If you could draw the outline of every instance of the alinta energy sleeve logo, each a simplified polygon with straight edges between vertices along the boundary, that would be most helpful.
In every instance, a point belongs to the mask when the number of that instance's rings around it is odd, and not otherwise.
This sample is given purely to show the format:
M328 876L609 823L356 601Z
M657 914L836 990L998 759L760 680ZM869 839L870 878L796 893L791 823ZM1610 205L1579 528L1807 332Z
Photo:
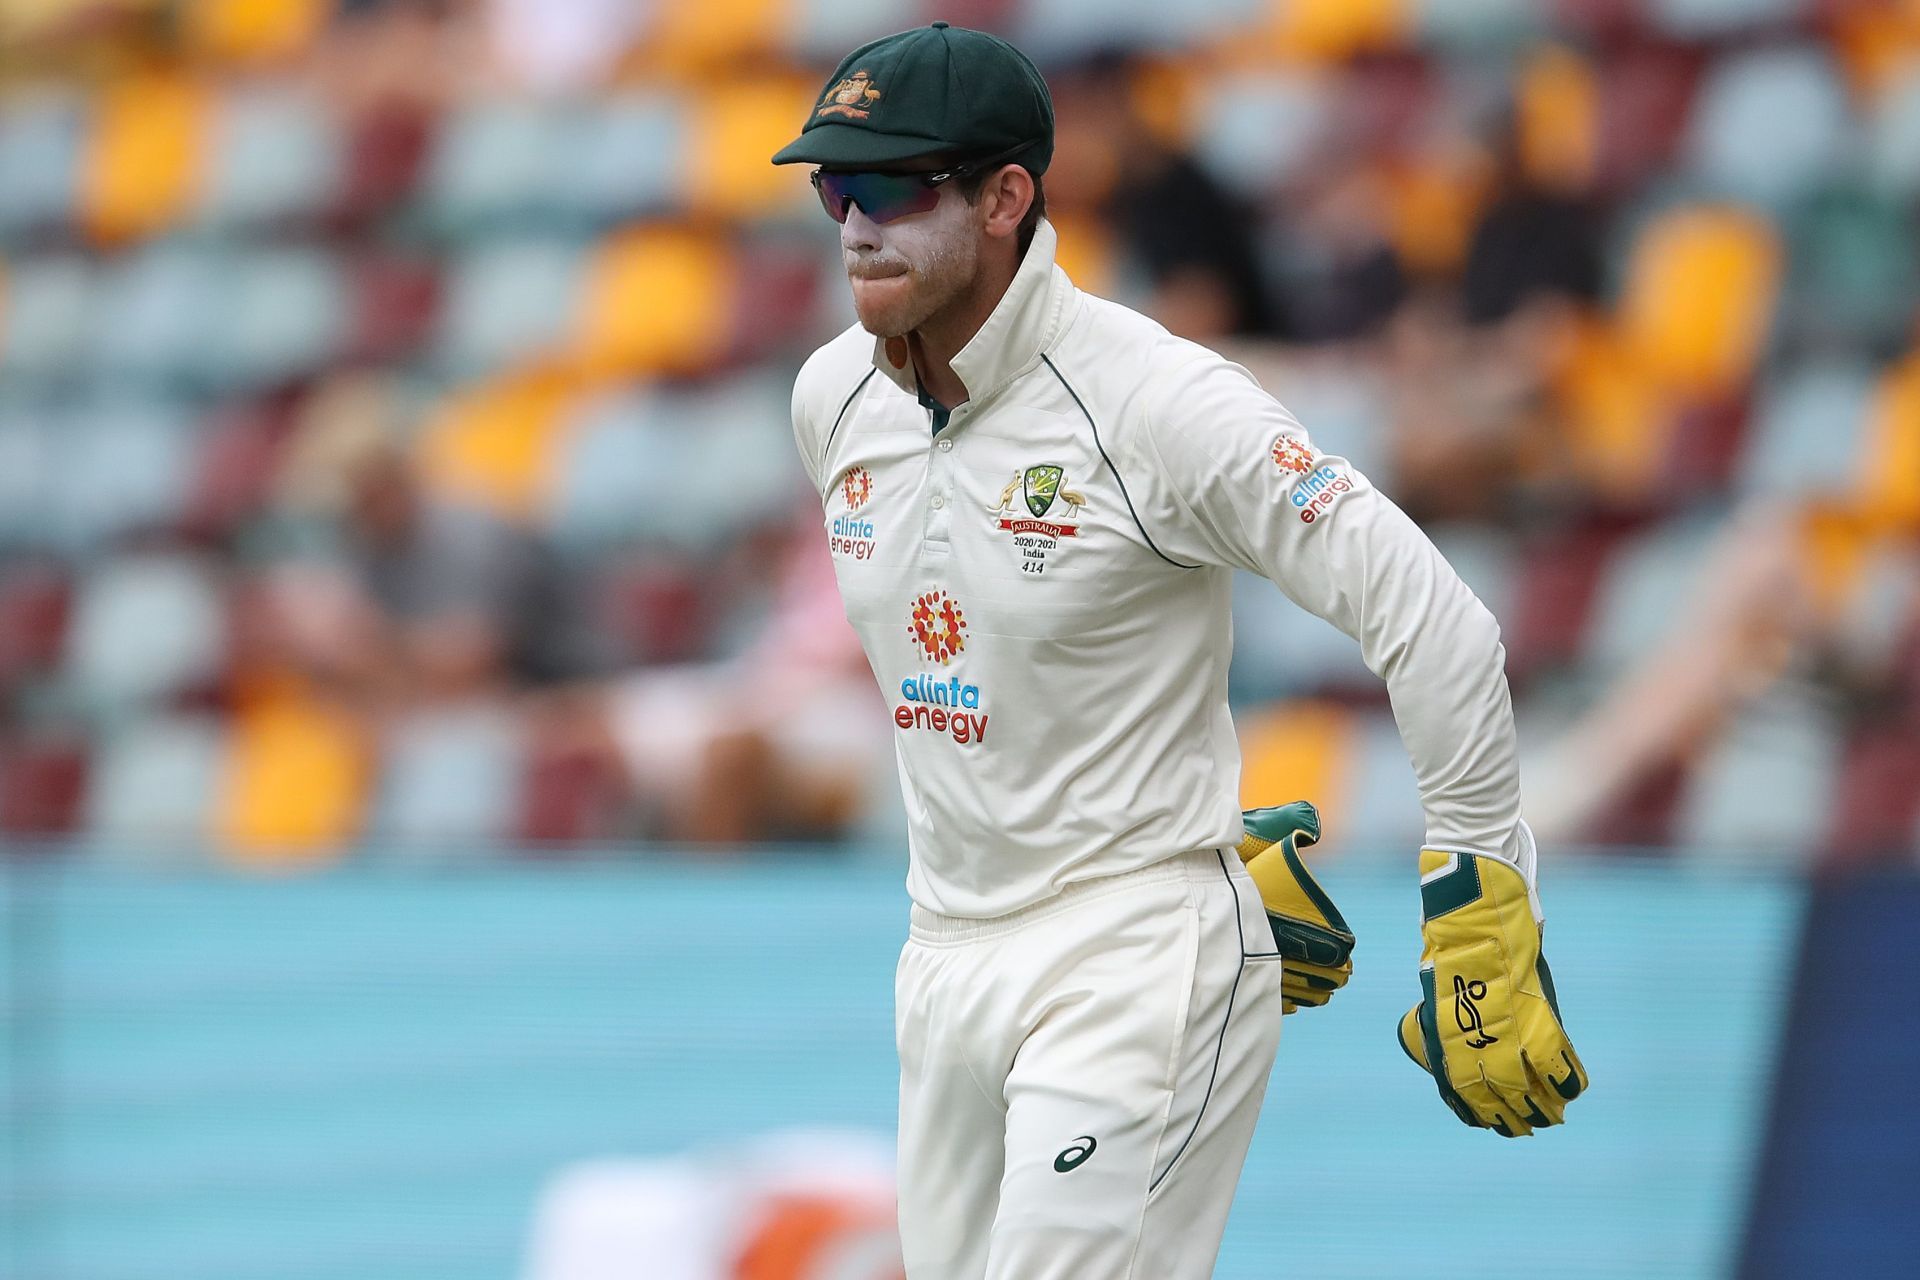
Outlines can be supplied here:
M918 730L950 735L957 745L984 742L988 719L979 687L943 673L929 672L903 678L899 689L905 701L894 709L895 724L902 730ZM922 592L910 605L907 632L923 659L945 666L966 648L967 623L960 605L942 590Z
M874 478L866 467L855 465L843 475L839 488L848 510L833 519L830 535L830 550L835 557L857 560L871 560L877 546L874 526L871 520L856 514L869 503L874 493Z
M1269 452L1272 460L1290 482L1290 501L1297 510L1302 523L1312 524L1343 494L1352 490L1352 480L1333 466L1318 462L1319 456L1306 441L1282 434L1276 438Z

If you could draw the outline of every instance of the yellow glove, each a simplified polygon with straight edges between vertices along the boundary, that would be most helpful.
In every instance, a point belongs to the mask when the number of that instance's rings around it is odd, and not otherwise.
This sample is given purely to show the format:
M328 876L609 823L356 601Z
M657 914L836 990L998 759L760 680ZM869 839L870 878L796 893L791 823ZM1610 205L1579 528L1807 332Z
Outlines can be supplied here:
M1259 890L1282 961L1283 1015L1293 1013L1300 1005L1322 1006L1351 978L1354 937L1345 920L1299 856L1299 851L1320 841L1321 827L1318 812L1310 802L1298 801L1287 805L1243 811L1244 834L1237 851Z
M1399 1023L1399 1040L1413 1061L1434 1076L1441 1098L1464 1123L1515 1138L1563 1121L1566 1104L1588 1088L1589 1078L1563 1027L1526 880L1515 866L1492 856L1422 850L1420 857L1424 944L1421 963L1422 1000Z

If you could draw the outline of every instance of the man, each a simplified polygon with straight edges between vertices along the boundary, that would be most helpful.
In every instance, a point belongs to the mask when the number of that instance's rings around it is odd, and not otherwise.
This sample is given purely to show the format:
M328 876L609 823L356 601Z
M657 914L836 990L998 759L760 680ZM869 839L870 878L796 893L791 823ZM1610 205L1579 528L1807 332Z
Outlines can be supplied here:
M792 415L801 458L820 495L844 604L890 707L910 829L912 923L895 984L901 1077L899 1216L908 1275L923 1278L1196 1278L1209 1275L1276 1049L1285 977L1261 901L1285 914L1286 876L1255 878L1229 851L1242 839L1237 750L1226 697L1230 568L1252 569L1355 637L1390 692L1426 810L1424 998L1401 1024L1401 1040L1463 1120L1514 1135L1557 1121L1586 1078L1560 1028L1539 946L1531 838L1520 819L1514 731L1497 625L1413 524L1341 458L1318 455L1297 423L1238 367L1117 305L1080 293L1057 267L1040 183L1053 149L1046 85L1027 58L993 36L936 24L864 45L841 63L781 163L813 162L820 200L837 222L859 322L809 358L796 383ZM1298 825L1265 833L1283 855L1304 842Z

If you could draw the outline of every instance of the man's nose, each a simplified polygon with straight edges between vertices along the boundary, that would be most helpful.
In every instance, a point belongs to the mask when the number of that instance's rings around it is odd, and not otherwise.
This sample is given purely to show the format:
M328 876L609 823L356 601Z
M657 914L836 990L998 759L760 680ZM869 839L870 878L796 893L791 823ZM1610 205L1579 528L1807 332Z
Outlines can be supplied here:
M847 216L841 228L841 242L844 249L851 251L876 251L881 246L881 237L877 224L864 213L857 204L850 201L847 207Z

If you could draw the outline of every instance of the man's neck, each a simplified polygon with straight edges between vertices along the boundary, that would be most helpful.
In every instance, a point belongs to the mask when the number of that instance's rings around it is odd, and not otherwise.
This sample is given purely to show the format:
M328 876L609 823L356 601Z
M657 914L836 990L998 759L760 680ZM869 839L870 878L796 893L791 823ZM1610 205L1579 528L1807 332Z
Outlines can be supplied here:
M928 395L950 410L970 398L963 380L953 371L951 362L984 325L1009 288L1019 265L1016 258L999 269L983 271L974 288L941 313L907 335L908 348L921 386Z

